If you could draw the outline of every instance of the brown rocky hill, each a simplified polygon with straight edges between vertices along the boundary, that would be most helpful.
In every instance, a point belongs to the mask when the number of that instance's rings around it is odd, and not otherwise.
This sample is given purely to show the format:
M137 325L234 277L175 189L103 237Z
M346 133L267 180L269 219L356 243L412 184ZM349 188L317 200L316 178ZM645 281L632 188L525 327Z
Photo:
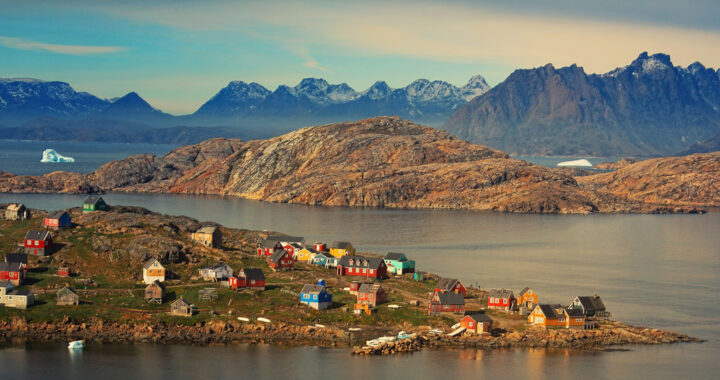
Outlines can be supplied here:
M613 172L584 177L578 177L577 181L587 189L601 191L608 194L627 199L632 202L642 202L646 204L680 206L720 207L720 152L697 154L689 156L652 159L631 164Z
M492 210L512 212L566 213L658 211L645 203L606 192L599 188L580 186L571 174L509 158L505 153L461 140L444 132L393 117L379 117L359 121L306 128L275 138L245 142L234 139L212 139L199 144L179 148L162 157L146 154L133 156L106 164L91 174L56 172L39 177L21 176L0 173L0 192L92 192L113 191L227 195L267 201L317 205Z

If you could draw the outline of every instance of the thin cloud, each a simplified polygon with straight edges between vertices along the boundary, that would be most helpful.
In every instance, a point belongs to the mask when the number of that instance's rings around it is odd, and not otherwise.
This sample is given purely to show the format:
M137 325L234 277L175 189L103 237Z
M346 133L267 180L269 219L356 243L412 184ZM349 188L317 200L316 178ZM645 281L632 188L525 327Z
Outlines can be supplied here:
M10 48L23 50L40 51L47 51L59 54L76 55L86 55L101 54L116 53L124 50L127 48L115 46L98 46L76 45L52 44L34 41L22 38L0 36L0 45Z
M310 53L309 49L305 47L301 46L287 46L287 49L300 58L304 61L302 65L309 68L314 69L325 72L330 72L330 70L320 65L317 60L314 59Z

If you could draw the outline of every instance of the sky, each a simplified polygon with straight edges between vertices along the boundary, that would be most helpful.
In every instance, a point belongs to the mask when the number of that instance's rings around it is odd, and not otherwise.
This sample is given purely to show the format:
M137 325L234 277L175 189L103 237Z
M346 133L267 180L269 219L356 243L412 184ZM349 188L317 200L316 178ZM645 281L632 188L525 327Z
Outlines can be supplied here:
M536 67L551 63L557 67L577 64L590 73L602 73L628 64L642 52L670 54L674 64L685 66L698 61L709 67L720 68L720 1L620 0L588 1L567 0L437 1L272 1L252 2L220 0L199 1L91 0L37 1L0 0L0 77L19 77L66 81L79 91L86 91L103 98L114 98L135 90L155 107L174 114L190 114L232 80L260 83L271 90L282 84L293 86L306 77L324 78L331 83L346 83L360 92L382 79L392 87L402 87L417 79L444 80L461 87L472 75L482 74L492 86L503 81L515 69Z

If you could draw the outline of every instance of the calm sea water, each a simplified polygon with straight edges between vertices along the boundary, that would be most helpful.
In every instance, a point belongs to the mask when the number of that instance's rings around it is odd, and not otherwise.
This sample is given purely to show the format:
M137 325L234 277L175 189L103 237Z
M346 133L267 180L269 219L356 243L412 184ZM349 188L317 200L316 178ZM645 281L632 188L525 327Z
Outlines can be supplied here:
M584 215L580 216L522 215L461 211L425 211L339 208L276 204L228 198L163 195L109 194L103 197L111 204L139 205L158 212L191 216L201 220L213 220L230 227L273 230L305 236L307 241L347 239L363 251L403 251L416 259L419 269L451 276L488 288L503 287L518 290L527 285L537 290L543 302L567 304L575 295L600 294L617 320L676 331L707 339L707 343L649 347L633 346L630 352L575 353L518 350L482 352L473 350L421 353L393 358L355 358L343 350L240 346L226 347L91 346L79 357L71 357L63 347L34 344L0 350L0 369L17 360L27 363L42 362L55 373L112 374L129 376L132 367L149 376L162 370L169 376L193 374L191 368L207 368L209 363L224 363L207 369L222 378L245 371L265 378L284 377L297 378L342 376L359 377L372 373L384 376L427 378L450 374L484 378L576 379L581 378L717 378L720 371L720 257L720 215ZM20 201L33 208L56 209L79 206L84 195L26 195L0 194L0 202Z
M70 171L82 173L89 173L105 163L132 155L144 153L150 153L162 156L176 147L172 145L156 144L89 143L71 142L44 142L32 141L0 140L0 171L24 175L40 175L55 171ZM61 155L75 158L75 163L41 163L42 153L45 149L54 149Z

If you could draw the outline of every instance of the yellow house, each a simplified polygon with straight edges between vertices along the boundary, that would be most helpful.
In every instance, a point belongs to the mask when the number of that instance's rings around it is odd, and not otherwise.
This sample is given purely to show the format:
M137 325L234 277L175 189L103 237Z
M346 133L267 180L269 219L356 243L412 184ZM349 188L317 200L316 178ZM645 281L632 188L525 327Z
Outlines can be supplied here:
M149 260L144 264L143 269L143 279L145 284L149 284L157 280L160 282L165 282L165 269L158 260L154 258Z
M310 262L315 256L318 253L315 249L311 248L306 248L306 247L299 250L295 251L296 259L297 261L306 262Z
M355 250L351 243L347 242L340 241L336 241L331 244L330 250L330 254L335 257L339 258L348 255L355 255Z

